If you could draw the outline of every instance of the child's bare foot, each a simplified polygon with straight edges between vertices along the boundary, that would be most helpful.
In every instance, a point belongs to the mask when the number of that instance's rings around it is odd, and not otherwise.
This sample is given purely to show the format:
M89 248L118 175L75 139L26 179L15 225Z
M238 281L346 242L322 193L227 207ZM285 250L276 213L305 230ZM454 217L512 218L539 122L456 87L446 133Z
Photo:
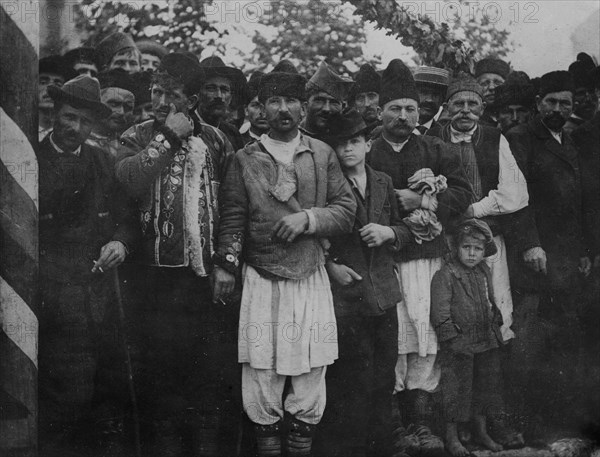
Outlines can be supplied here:
M474 418L475 429L473 438L475 442L495 452L503 451L503 446L497 443L488 435L487 430L486 417L482 415L475 415Z
M449 454L450 454L454 457L468 457L470 453L462 444L459 439L458 432L458 424L455 422L447 422L446 426L445 447Z
M449 454L450 454L454 457L469 457L470 453L462 444L458 439L454 440L446 440L445 447Z
M503 446L499 444L492 440L490 436L486 433L482 435L482 434L477 433L474 438L477 443L481 445L494 452L498 452L503 450Z

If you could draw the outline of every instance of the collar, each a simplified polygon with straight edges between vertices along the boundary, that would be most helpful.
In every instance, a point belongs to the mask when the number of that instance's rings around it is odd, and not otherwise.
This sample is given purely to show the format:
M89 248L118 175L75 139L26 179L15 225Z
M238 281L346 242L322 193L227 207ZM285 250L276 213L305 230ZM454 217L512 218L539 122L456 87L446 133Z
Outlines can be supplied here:
M58 154L66 154L70 152L65 151L57 146L53 139L53 131L48 137L50 142L52 146ZM70 154L74 155L78 157L79 157L81 150L81 144L80 146L70 153Z
M396 143L391 141L386 138L384 133L382 132L381 136L392 148L395 152L401 152L401 151L408 141L410 137L410 135L404 142L400 143Z
M550 133L551 136L560 143L562 144L562 129L558 132L554 131L549 128L544 124L543 120L540 119L542 124L546 130Z
M302 152L309 152L314 154L310 146L309 141L309 136L303 134L303 132L299 129L298 136L294 140L299 137L299 142L296 146L293 156L295 156ZM273 140L269 137L267 133L262 135L258 140L264 145L263 137L265 137L270 141L279 141L277 140Z
M458 143L462 142L471 143L473 135L477 128L477 123L473 128L466 132L460 132L455 129L450 124L450 139L452 143Z

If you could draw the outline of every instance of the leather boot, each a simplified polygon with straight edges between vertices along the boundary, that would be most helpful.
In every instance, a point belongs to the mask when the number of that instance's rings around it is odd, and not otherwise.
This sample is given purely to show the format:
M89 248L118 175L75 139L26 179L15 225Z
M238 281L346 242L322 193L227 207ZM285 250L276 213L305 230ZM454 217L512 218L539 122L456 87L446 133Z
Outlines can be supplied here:
M282 453L281 433L282 427L282 421L280 420L274 424L266 425L254 424L254 429L257 442L258 457L280 457Z
M292 417L288 424L288 430L286 440L286 447L287 457L307 457L311 456L313 438L316 426L311 424L306 423L298 419Z

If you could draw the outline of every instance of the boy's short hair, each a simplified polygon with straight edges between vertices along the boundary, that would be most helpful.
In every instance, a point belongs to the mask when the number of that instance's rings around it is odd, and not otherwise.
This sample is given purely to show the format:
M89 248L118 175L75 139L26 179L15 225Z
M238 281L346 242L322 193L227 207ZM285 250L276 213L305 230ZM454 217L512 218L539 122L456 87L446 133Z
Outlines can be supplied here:
M109 63L109 67L112 64L115 58L123 56L135 58L141 66L141 57L142 57L141 53L137 48L133 47L129 47L121 50L114 54L111 58Z

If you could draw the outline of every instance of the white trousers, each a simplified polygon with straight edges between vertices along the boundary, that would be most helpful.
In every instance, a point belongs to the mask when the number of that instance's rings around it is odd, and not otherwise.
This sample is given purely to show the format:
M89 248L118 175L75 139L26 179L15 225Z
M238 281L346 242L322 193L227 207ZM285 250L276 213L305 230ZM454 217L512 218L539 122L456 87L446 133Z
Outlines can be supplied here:
M325 382L326 366L311 369L310 372L290 377L291 382L289 391L282 402L287 375L278 375L274 369L254 369L247 363L243 363L242 368L242 397L244 410L252 422L263 425L272 425L284 417L285 410L297 419L310 424L318 424L322 418L326 402L326 391Z

